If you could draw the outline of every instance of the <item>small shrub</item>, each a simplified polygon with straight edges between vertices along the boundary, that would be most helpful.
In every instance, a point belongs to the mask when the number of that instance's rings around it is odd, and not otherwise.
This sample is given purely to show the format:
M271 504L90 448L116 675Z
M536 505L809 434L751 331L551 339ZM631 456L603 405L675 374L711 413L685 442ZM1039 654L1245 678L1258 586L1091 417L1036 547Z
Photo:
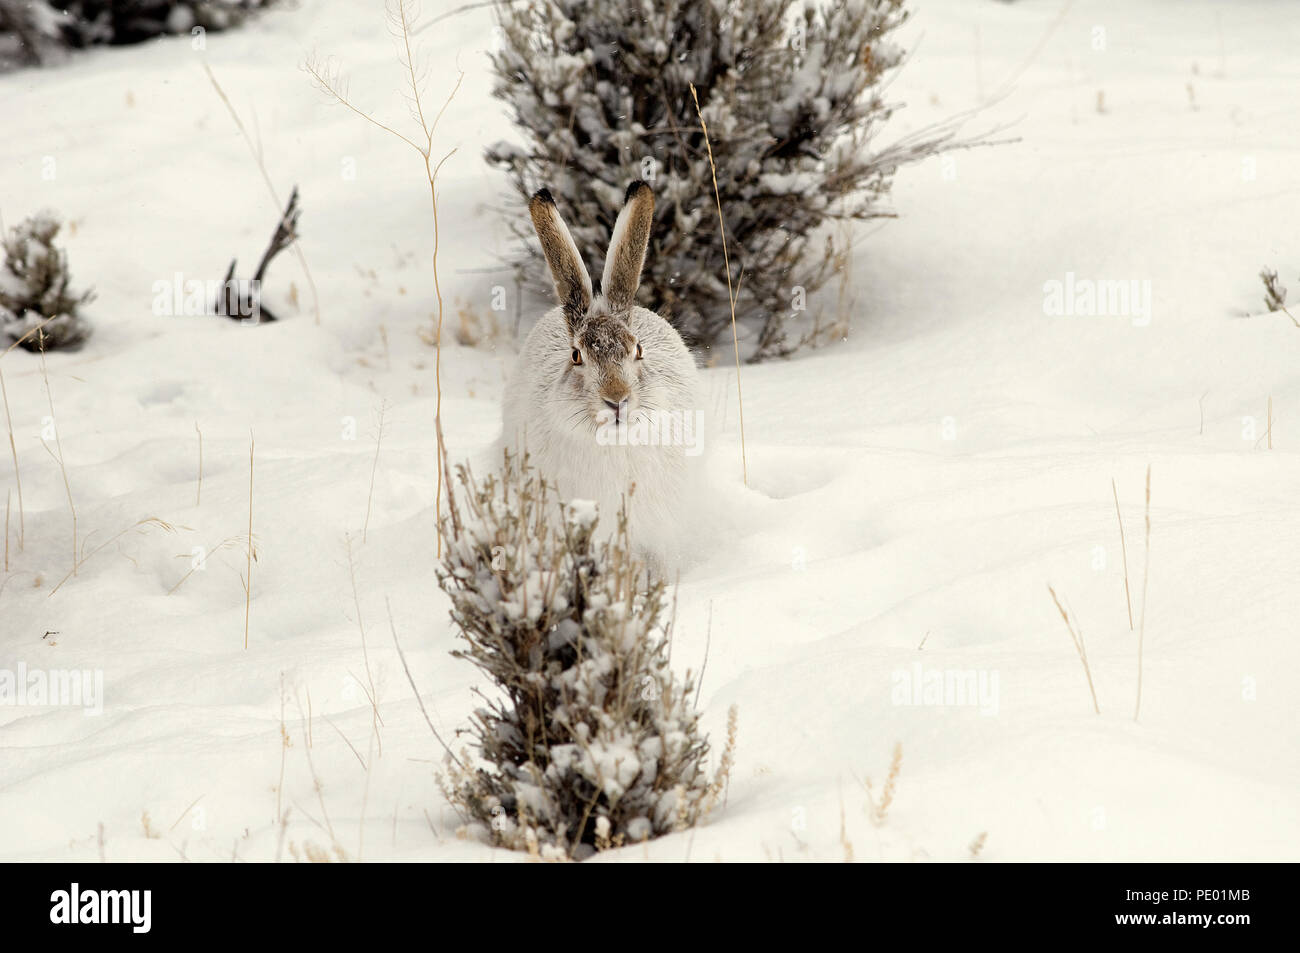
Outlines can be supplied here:
M4 264L0 271L0 327L8 337L30 351L49 350L78 346L88 337L91 328L78 314L79 307L93 299L92 290L78 295L69 290L70 276L65 252L53 243L62 225L53 212L43 211L12 228L3 240Z
M670 626L662 582L643 590L645 571L629 554L625 529L600 545L594 542L595 504L575 500L562 507L534 470L507 455L503 471L478 482L465 467L459 471L460 493L449 493L449 512L443 522L447 547L438 581L452 600L452 618L468 648L452 653L475 664L498 688L474 714L471 730L480 764L453 763L443 787L452 803L498 845L528 851L545 859L581 859L600 849L638 842L696 824L716 803L730 767L734 724L716 776L710 778L704 765L710 749L692 705L693 680L677 681L670 670L667 632Z
M599 269L627 181L646 179L659 199L638 302L669 318L693 347L708 347L731 332L729 290L708 154L690 86L695 85L716 162L738 317L748 334L741 348L754 360L787 354L816 338L804 301L833 276L847 246L828 224L893 216L885 202L898 166L975 141L956 141L957 121L913 133L887 149L873 148L876 135L898 106L885 100L886 79L904 58L892 35L908 16L902 0L783 0L740 4L730 0L554 0L497 5L503 47L493 55L494 95L507 103L526 141L494 144L487 160L506 171L522 201L541 185L555 193L587 267ZM511 223L522 243L532 248L526 217L511 209Z
M14 54L28 64L41 64L50 50L62 48L82 48L103 44L132 44L165 35L188 34L196 28L215 32L240 25L255 11L271 5L275 0L0 0L0 39L13 39ZM0 66L4 65L4 51L0 51Z

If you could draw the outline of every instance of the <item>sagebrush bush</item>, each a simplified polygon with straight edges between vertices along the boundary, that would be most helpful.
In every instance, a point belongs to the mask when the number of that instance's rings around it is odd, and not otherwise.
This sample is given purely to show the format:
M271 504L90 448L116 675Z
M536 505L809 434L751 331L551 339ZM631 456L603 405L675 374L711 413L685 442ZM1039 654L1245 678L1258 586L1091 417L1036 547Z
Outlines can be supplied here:
M75 346L83 342L90 332L89 324L78 314L78 309L93 298L93 291L76 294L69 290L70 278L66 253L53 243L62 225L54 213L43 210L11 229L3 239L4 262L0 270L0 328L13 341L21 341L21 346L31 351L48 350Z
M523 146L502 142L489 147L487 160L506 170L523 199L543 185L554 193L588 267L598 269L628 181L647 179L657 195L655 222L638 301L669 318L692 346L710 346L730 327L730 301L709 162L690 87L694 83L713 147L739 318L748 334L742 346L750 360L786 354L808 340L809 317L801 313L807 296L825 283L845 259L828 222L892 216L883 204L898 165L956 146L956 122L941 125L880 152L871 147L878 129L898 107L885 101L882 78L900 64L904 52L889 39L908 16L902 0L779 0L743 4L730 0L531 0L497 6L501 46L493 56L496 96L508 103L525 139ZM531 245L524 214L512 221L521 240Z
M190 33L196 26L214 32L239 25L254 11L271 5L275 0L0 0L0 39L9 34L16 42L16 54L28 63L41 63L47 50L61 48L80 48L101 44L125 44L141 42L161 35Z
M507 455L503 470L478 481L463 467L443 525L446 550L438 580L452 600L452 618L467 647L452 654L475 664L496 686L473 716L470 730L479 764L451 761L444 789L452 803L497 845L527 850L548 859L582 859L598 849L637 842L694 825L716 803L730 767L734 725L714 776L705 769L709 746L692 705L693 679L676 680L669 665L668 614L662 581L645 588L645 570L631 556L624 531L597 545L593 536L597 518L594 504L576 500L562 506L532 468Z

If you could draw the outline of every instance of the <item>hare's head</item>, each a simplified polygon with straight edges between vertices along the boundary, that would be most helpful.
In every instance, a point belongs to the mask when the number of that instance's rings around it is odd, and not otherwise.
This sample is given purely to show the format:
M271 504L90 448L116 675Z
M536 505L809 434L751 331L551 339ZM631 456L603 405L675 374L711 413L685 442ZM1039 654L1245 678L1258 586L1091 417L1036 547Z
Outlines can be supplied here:
M600 285L594 288L576 245L549 192L543 188L530 199L529 211L557 290L566 332L547 344L562 352L547 359L554 360L558 378L553 384L558 395L573 408L575 430L599 421L624 423L642 407L653 404L655 350L666 335L677 335L659 316L635 306L633 300L639 284L653 220L654 197L646 183L637 180L630 185L615 225Z

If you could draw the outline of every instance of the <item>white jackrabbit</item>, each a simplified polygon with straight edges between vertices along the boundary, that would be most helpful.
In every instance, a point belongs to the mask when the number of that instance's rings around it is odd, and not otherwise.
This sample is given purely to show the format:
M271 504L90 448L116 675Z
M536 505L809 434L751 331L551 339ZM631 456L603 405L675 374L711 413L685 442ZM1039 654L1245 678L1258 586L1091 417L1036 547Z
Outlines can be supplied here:
M525 341L504 396L502 443L514 453L524 449L543 477L557 486L562 500L585 499L598 503L602 531L614 531L621 502L627 497L629 535L633 545L657 573L669 572L677 565L694 498L695 462L702 448L703 416L695 361L677 331L663 317L634 303L652 225L655 197L644 181L630 185L615 225L600 285L594 289L575 243L549 192L543 189L531 198L529 211L561 304L540 318Z

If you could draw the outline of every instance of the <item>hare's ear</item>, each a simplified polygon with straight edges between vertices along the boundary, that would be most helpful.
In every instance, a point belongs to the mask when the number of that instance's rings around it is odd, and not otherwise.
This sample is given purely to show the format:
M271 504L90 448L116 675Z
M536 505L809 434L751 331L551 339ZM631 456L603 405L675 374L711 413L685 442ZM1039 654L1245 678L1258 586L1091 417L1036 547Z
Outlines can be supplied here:
M592 287L590 277L581 259L579 251L548 190L542 189L534 194L529 204L530 215L553 279L557 296L570 325L575 325L585 314L592 300Z
M653 221L654 197L650 188L644 181L638 180L631 183L625 195L625 203L617 219L604 267L601 286L612 310L617 311L630 307L639 284Z

